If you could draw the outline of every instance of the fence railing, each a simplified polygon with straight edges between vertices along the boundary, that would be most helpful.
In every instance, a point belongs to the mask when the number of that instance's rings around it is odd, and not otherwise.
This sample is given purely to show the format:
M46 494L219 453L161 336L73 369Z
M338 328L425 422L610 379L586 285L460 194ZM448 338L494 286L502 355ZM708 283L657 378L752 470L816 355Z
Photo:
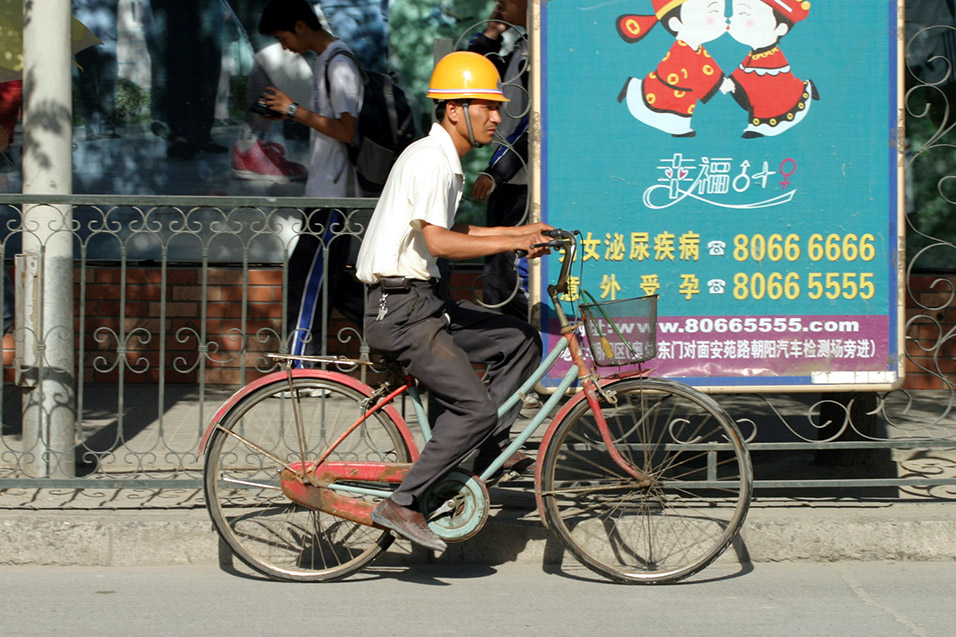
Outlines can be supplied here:
M73 280L61 284L73 287L75 370L48 370L45 353L63 338L24 309L31 295L28 283L43 263L43 245L30 261L21 258L15 277L0 277L0 307L6 317L15 304L21 314L4 341L3 390L0 394L0 485L74 486L84 484L150 486L196 484L200 467L199 441L206 422L225 397L241 385L277 367L265 354L288 351L295 327L288 301L289 262L299 236L311 236L320 246L315 253L323 272L345 268L374 205L374 200L103 196L39 197L0 195L0 257L9 272L26 234L41 234L22 213L32 205L50 205L70 211L73 242ZM75 398L53 399L54 408L75 412L74 445L59 451L45 440L51 436L45 425L23 421L27 403L40 404L33 396L38 390L29 377L49 375L55 371L75 386ZM317 290L322 331L318 351L363 356L360 331L333 310L337 300L324 284ZM335 208L343 214L322 216L323 211ZM329 262L336 253L346 262ZM301 341L312 337L300 330Z

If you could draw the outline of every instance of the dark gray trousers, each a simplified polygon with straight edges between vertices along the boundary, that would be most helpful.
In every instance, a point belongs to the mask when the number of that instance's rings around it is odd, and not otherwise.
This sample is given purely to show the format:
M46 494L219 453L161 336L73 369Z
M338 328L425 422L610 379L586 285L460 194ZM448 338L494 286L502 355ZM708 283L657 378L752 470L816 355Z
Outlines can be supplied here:
M527 379L541 361L541 341L538 332L527 323L466 301L447 303L438 295L436 283L415 282L407 292L387 292L385 301L386 315L378 321L382 291L380 287L371 288L364 324L368 344L388 357L399 362L428 389L443 409L434 424L432 438L424 447L419 458L391 498L395 503L405 507L413 506L432 485L461 463L475 448L498 451L506 446L511 426L518 415L520 403L498 420L497 407ZM486 365L485 386L474 369L473 362Z

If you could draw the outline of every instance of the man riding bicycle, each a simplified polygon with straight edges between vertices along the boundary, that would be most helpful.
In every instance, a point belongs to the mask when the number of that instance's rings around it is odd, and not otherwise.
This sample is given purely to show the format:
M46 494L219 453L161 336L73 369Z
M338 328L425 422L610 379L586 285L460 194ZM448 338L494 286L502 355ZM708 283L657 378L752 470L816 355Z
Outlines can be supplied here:
M395 162L374 212L357 259L357 277L371 286L364 323L367 344L400 363L431 392L443 409L433 426L433 435L397 490L373 509L372 521L432 550L443 551L447 545L430 530L418 505L430 487L461 463L477 447L476 470L480 471L507 446L510 428L517 417L520 403L499 419L496 406L516 390L541 361L541 341L536 330L524 322L466 301L452 302L439 296L437 259L465 260L521 249L534 259L547 253L549 249L534 246L551 240L541 233L552 228L542 222L515 227L479 227L454 222L465 183L460 159L473 149L491 142L500 119L499 106L504 101L499 74L493 64L480 54L458 51L442 58L433 71L427 96L436 102L436 120L428 136L409 146ZM524 455L519 452L504 465L529 464ZM475 372L474 363L486 365L485 385Z

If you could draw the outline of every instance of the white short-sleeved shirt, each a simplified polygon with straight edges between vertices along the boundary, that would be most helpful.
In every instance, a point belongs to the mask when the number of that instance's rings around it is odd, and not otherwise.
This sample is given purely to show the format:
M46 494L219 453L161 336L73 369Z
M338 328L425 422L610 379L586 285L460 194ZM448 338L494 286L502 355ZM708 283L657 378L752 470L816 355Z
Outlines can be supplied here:
M440 276L436 258L429 253L422 232L423 222L450 229L454 223L464 184L464 177L460 159L451 137L441 125L433 124L428 136L410 145L401 155L392 168L372 217L357 258L357 278L368 284L375 284L384 276L403 276L424 280Z
M360 71L351 57L345 54L334 55L337 50L350 50L342 41L336 39L313 62L313 86L309 109L325 117L336 119L346 112L358 118L364 94L364 85ZM314 197L356 197L362 194L348 158L345 144L312 129L310 139L310 159L308 176L304 195ZM326 69L328 65L328 86L326 82ZM326 86L332 89L330 96Z

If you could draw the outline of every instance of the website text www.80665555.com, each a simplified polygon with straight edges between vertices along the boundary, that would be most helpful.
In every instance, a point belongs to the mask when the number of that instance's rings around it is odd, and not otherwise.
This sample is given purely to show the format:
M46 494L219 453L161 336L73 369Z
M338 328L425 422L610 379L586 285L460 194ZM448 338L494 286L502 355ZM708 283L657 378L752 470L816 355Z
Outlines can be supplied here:
M803 317L763 316L761 317L720 317L686 318L679 320L658 320L658 331L663 334L694 334L698 333L739 334L850 333L860 332L860 322L856 320L849 320L838 317Z

